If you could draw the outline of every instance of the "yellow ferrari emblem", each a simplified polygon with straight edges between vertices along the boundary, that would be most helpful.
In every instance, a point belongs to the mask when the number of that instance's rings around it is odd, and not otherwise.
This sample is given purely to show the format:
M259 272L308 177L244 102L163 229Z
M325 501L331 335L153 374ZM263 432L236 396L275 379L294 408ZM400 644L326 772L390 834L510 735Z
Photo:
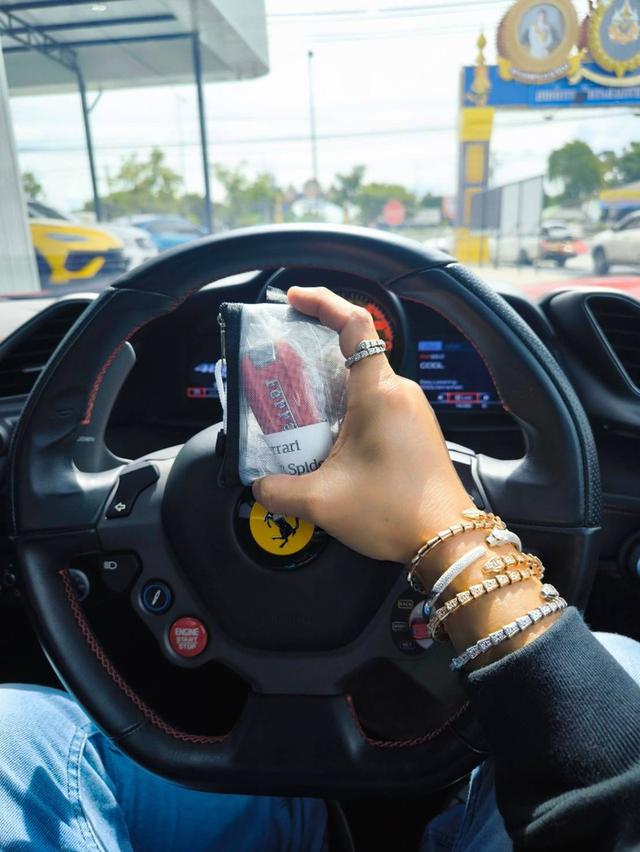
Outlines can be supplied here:
M297 553L308 545L315 531L314 525L302 519L292 516L286 517L269 512L265 507L256 502L251 509L249 520L250 530L253 538L258 545L268 553L280 556L287 556Z

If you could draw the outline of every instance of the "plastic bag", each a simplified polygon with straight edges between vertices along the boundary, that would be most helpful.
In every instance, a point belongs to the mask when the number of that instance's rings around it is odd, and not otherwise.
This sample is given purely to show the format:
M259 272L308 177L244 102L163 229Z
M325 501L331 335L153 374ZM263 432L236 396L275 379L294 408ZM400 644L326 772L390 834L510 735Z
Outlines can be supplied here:
M276 473L300 475L317 470L328 455L337 436L346 408L346 369L336 333L284 304L264 303L255 305L221 305L222 323L224 327L227 368L227 431L225 454L237 463L238 480L246 485L263 476Z

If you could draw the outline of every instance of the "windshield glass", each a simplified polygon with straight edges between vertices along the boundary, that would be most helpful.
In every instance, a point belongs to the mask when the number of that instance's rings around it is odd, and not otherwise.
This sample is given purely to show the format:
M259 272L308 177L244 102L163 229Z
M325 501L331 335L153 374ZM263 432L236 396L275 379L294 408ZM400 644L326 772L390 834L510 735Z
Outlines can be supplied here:
M60 296L70 292L98 291L123 272L204 235L248 226L303 222L358 225L388 230L451 253L485 271L490 282L519 284L513 270L527 256L532 270L551 281L582 281L592 275L591 245L614 222L640 207L640 145L637 140L640 71L631 59L621 76L588 51L590 2L516 3L499 0L430 0L426 2L351 0L197 0L197 22L183 0L114 0L104 3L10 3L0 0L0 139L0 173L9 176L0 200L0 297ZM539 256L541 235L561 238L569 234L580 242L559 272L551 257ZM610 48L629 52L614 27ZM501 202L495 207L486 190L499 189ZM638 267L628 262L622 272L636 276Z

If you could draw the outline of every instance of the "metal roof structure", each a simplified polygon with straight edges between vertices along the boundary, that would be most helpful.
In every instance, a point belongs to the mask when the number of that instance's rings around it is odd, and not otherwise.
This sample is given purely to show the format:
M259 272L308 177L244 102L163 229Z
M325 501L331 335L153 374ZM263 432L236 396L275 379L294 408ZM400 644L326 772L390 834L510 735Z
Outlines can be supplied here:
M9 89L12 94L48 94L75 91L80 95L96 218L100 222L102 214L86 89L133 88L152 85L171 85L193 81L196 85L203 166L204 198L204 220L209 232L213 230L206 119L203 86L205 82L252 78L268 72L268 48L264 0L108 0L104 2L81 0L0 0L0 60L4 60Z
M76 74L64 64L50 59L73 55L80 66L87 87L105 89L186 83L193 81L192 33L199 33L202 81L210 82L257 77L268 72L268 52L264 0L109 0L101 3L84 0L0 0L0 36L10 91L20 95L75 91L77 87ZM33 50L38 42L45 50Z

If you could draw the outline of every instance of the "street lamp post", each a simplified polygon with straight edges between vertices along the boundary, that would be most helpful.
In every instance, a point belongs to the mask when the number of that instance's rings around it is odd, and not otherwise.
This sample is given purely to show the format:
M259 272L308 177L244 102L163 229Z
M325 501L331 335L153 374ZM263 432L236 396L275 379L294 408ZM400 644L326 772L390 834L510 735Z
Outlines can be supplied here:
M317 135L316 130L315 105L314 97L313 76L313 62L314 54L312 50L308 50L307 54L308 64L309 109L310 127L310 139L312 163L312 176L317 185L318 179Z

